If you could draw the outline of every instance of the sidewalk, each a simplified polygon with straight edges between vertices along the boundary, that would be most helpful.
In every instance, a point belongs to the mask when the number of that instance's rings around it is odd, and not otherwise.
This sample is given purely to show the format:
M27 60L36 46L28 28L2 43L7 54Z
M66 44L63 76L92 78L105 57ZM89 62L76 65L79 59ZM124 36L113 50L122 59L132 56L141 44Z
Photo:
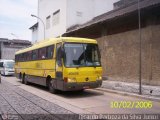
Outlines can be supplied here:
M156 86L144 85L142 83L142 95L138 95L139 93L139 84L137 83L129 83L117 81L108 80L104 80L102 84L101 88L97 88L100 90L103 90L104 91L116 93L128 95L137 96L144 96L148 98L155 98L157 101L157 98L160 102L160 86Z

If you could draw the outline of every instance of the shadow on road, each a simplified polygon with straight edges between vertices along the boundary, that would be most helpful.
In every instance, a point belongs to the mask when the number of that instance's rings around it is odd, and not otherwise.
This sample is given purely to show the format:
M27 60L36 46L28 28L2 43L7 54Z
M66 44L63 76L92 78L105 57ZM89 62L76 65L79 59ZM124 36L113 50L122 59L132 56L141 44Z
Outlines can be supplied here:
M56 95L66 98L70 99L77 98L89 97L94 96L100 96L104 94L101 92L90 89L86 89L88 90L80 91L64 91L66 92L62 91L58 91L58 93ZM35 87L35 88L49 92L47 87L46 87L32 83L29 83L29 86ZM21 81L17 81L20 83L21 83Z
M3 75L1 74L2 77L16 77L13 75Z

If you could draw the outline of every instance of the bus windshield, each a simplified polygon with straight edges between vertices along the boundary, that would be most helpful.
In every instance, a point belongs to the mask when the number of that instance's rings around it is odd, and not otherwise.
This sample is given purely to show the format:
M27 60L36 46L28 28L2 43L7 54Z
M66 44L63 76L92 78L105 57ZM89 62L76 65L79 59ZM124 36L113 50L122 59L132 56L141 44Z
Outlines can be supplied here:
M92 66L96 67L101 65L100 62L100 56L98 48L98 45L97 44L93 44L87 43L89 44L83 43L65 43L64 46L65 55L64 59L64 63L66 67L81 67L81 66L83 67L88 66L92 67Z
M14 62L5 62L4 65L4 67L9 68L13 68L14 66Z

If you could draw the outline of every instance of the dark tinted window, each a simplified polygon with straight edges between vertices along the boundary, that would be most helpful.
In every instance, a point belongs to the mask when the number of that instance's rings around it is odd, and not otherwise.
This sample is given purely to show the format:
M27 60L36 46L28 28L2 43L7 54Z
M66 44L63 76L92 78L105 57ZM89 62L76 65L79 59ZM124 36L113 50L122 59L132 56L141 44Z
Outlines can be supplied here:
M40 59L46 59L46 48L42 48L38 50L38 54L39 52L38 57Z
M26 59L27 61L31 60L32 56L32 51L28 51L30 52L27 52L27 56Z
M22 54L20 54L19 57L19 61L22 61Z
M0 62L0 67L3 67L3 62Z
M38 50L33 50L32 53L32 60L37 60L38 58Z
M23 61L26 61L27 59L28 53L24 53L23 56Z
M17 63L18 59L18 55L15 55L15 60Z
M50 46L48 46L47 49L47 54L46 58L50 59L51 58L53 57L54 49L54 45Z

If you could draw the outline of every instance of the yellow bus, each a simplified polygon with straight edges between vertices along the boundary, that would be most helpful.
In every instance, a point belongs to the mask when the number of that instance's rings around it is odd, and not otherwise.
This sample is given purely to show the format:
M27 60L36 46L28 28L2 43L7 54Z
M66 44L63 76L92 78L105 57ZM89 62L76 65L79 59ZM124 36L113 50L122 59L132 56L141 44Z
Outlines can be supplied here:
M22 83L26 84L31 83L29 82L34 83L48 87L50 92L55 93L58 91L56 90L67 91L82 90L92 88L96 88L101 86L102 82L102 69L100 59L100 55L97 42L96 40L83 38L67 37L61 37L59 38L53 38L37 43L36 44L32 46L16 52L15 57L15 73L17 78L21 79Z

